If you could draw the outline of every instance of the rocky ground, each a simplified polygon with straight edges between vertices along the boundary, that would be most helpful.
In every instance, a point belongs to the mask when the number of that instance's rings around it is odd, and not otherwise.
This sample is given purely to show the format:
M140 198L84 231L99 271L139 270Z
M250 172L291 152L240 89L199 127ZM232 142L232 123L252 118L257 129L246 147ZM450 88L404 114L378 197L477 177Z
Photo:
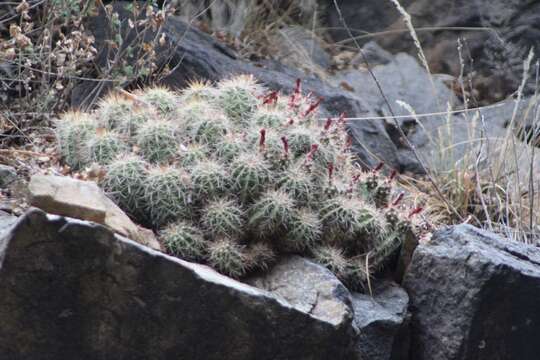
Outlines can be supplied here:
M537 246L514 242L466 224L439 228L428 242L405 244L392 269L372 282L364 294L349 291L330 271L297 255L284 258L269 272L246 279L243 283L222 276L207 267L166 256L152 232L135 224L91 182L97 175L92 168L75 174L59 160L52 129L28 129L32 142L13 140L11 126L5 127L0 145L0 356L7 359L109 358L124 359L325 359L536 359L540 349L535 339L540 330L540 315L536 301L540 293L540 250ZM288 41L277 41L276 56L253 60L239 55L228 43L173 16L164 26L169 41L159 53L161 66L167 63L172 70L160 83L180 89L195 77L215 81L234 74L250 73L270 88L290 92L301 77L304 90L323 98L323 111L330 116L344 112L352 119L347 124L359 162L368 169L382 161L405 177L424 178L428 170L443 170L477 149L468 139L480 137L493 146L482 149L488 157L497 149L497 140L508 135L508 125L535 128L534 93L525 85L521 103L516 106L515 93L520 81L522 60L537 39L536 4L512 4L501 1L459 1L450 9L444 1L402 0L402 4L414 19L432 74L428 73L417 57L408 32L403 32L402 18L391 2L367 1L360 11L356 1L339 1L346 23L354 31L366 59L354 48L331 1L326 2L325 20L332 28L331 41L343 45L339 50L311 37L304 29L293 27L284 30ZM84 79L72 90L71 105L85 109L109 89ZM96 48L104 48L111 34L98 30L108 28L105 16L92 17L86 25L96 33ZM432 139L443 137L451 151L443 162L434 161L440 149ZM537 171L536 159L521 151L516 162ZM462 61L456 49L456 26L464 39ZM462 70L475 76L461 88L459 75ZM96 63L104 68L110 59L102 51ZM122 20L127 17L120 2L115 5ZM518 146L528 146L523 137L515 136ZM427 27L438 27L438 31L421 31ZM370 37L353 29L375 33Z

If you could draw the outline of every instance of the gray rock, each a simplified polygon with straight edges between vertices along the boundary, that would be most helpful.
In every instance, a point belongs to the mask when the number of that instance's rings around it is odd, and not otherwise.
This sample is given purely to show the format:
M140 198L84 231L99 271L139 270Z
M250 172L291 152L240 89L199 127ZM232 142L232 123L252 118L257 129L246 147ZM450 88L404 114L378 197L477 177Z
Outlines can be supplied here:
M342 283L327 269L307 259L297 256L290 256L283 258L269 273L247 280L250 284L267 291L301 309L317 318L341 327L347 328L351 326L352 318L351 295Z
M322 42L315 34L300 26L291 26L279 30L272 40L272 44L276 47L277 51L272 57L278 59L282 63L289 66L301 69L310 70L323 70L330 67L331 63L330 55L324 50Z
M0 238L2 238L4 234L8 232L13 225L14 225L17 219L17 217L10 215L10 214L0 210Z
M6 165L0 164L0 188L4 188L15 182L17 179L17 173L15 169L15 168Z
M391 159L390 164L398 163L401 170L420 172L421 168L417 160L410 151L408 144L399 130L398 124L416 148L427 146L431 135L425 129L430 129L445 121L446 116L434 116L421 119L421 124L415 121L408 109L399 105L397 101L405 102L418 114L438 112L445 112L447 108L447 103L458 104L458 100L441 78L435 77L430 78L426 71L413 57L401 52L385 65L374 66L372 70L392 110L388 106L371 74L366 70L346 70L338 73L333 77L332 81L337 84L344 82L354 89L354 93L361 98L380 116L390 116L392 113L397 116L405 116L396 122L390 119L372 120L377 123L378 130L383 129L392 141L393 148L387 144L379 144L380 149L385 145L383 160ZM348 124L353 134L358 126L364 134L369 126L365 120L353 120ZM372 141L376 141L382 136L376 135ZM365 139L357 143L366 143ZM372 134L378 134L375 130Z
M366 66L365 61L367 60L370 66L387 64L393 60L393 55L389 52L380 47L379 44L374 41L370 41L362 47L363 56L360 52L356 55L355 55L351 61L351 65L358 66Z
M13 360L26 359L93 359L112 358L121 360L157 359L352 359L353 340L349 330L315 317L263 291L222 276L205 266L184 262L115 235L103 226L47 214L39 210L32 210L19 220L16 226L0 242L0 358Z
M354 321L359 330L359 336L357 342L357 349L360 359L379 360L408 360L409 342L409 315L407 311L409 299L407 293L395 283L383 281L376 285L373 291L373 296L355 293L353 295Z
M476 73L475 86L479 88L481 97L493 100L500 100L517 89L522 73L522 62L527 56L529 49L537 46L540 30L540 3L534 1L480 0L454 0L450 3L446 0L399 0L401 4L411 16L415 28L430 27L440 29L436 31L416 31L433 73L447 73L458 77L461 67L456 41L461 38L464 45L463 52L467 69ZM370 33L385 32L384 36L380 36L376 38L382 47L395 53L404 51L416 56L417 50L408 31L403 31L405 27L402 17L390 1L366 0L342 0L338 1L348 26L352 29L355 35L364 35ZM349 37L346 33L335 9L333 0L320 0L326 7L329 26L337 28L332 33L335 39L342 40ZM474 59L473 69L469 68L469 56ZM372 37L364 37L360 42L370 40ZM459 27L468 27L459 31Z
M411 358L421 360L483 360L514 359L527 360L537 359L540 352L540 344L537 340L540 329L540 309L537 302L540 297L540 248L511 242L469 225L459 225L436 232L431 241L417 247L402 284L409 294L412 319Z

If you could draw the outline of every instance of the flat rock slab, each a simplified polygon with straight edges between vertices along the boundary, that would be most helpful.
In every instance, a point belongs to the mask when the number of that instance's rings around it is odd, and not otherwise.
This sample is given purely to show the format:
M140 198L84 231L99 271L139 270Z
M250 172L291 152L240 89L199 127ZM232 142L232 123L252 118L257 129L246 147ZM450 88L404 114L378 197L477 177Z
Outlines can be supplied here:
M29 182L30 204L50 213L95 222L109 227L118 233L143 244L159 250L159 244L154 238L142 235L138 228L124 212L111 200L101 190L95 182L77 180L69 177L34 175Z
M468 225L459 225L436 232L429 243L418 245L402 284L409 294L412 319L411 358L417 360L499 360L508 359L531 360L539 358L540 346L538 339L540 332L540 248L510 241Z
M122 360L163 359L204 360L248 359L267 360L304 359L352 359L353 342L348 331L304 312L266 292L223 276L205 266L184 262L115 235L104 226L47 214L35 208L21 218L10 232L0 240L0 358L13 360L26 359L115 359Z
M268 273L248 280L250 284L266 290L290 303L315 317L341 327L350 327L352 320L351 294L341 282L327 269L307 259L297 256L289 256L284 258Z

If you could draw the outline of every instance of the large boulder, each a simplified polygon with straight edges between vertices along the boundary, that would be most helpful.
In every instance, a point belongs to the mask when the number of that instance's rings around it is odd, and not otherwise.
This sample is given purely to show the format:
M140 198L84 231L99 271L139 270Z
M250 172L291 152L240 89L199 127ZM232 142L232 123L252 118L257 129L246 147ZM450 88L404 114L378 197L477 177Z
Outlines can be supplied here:
M540 296L540 248L520 243L515 243L469 225L459 225L436 232L430 242L420 245L416 250L402 284L409 294L412 320L411 358L419 360L491 360L514 359L527 360L538 359L540 344L537 340L540 329L540 308L537 303Z
M372 296L367 294L354 293L352 299L354 314L354 322L360 332L357 342L357 348L359 359L380 360L408 360L410 334L409 329L410 315L407 310L409 302L407 292L396 284L388 281L378 281L374 287Z
M36 209L26 214L7 235L0 239L0 358L13 360L26 359L96 359L100 358L129 359L273 359L354 359L351 330L314 316L297 307L266 292L223 276L205 266L189 263L163 254L116 235L103 226L48 214Z
M326 268L300 256L289 256L284 258L267 273L247 280L252 285L266 290L317 318L345 328L352 326L353 311L351 303L351 294L341 282Z

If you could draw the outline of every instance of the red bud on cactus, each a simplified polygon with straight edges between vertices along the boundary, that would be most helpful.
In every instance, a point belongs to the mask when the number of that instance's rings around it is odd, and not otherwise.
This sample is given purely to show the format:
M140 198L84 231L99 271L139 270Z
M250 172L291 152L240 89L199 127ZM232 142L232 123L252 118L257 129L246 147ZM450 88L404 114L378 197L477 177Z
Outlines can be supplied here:
M408 217L409 219L423 211L423 208L422 207L418 207L414 209L409 213Z
M293 118L289 118L288 123L288 125L293 125L294 123L294 119Z
M318 99L318 100L310 105L308 109L304 112L302 116L305 117L314 111L318 108L323 99L321 98Z
M344 124L345 122L346 113L344 112L342 113L341 113L338 119L338 123L340 124Z
M347 149L351 147L353 142L353 140L352 136L348 135L347 136L345 144L345 148Z
M318 145L317 144L313 144L312 143L311 148L310 152L307 155L307 160L310 161L313 159L313 156L318 149Z
M392 202L392 206L396 206L400 203L404 196L404 193L400 193L396 199Z
M264 128L260 130L260 137L259 146L262 148L264 148L265 144L266 131Z
M300 95L301 93L301 79L299 78L297 79L296 80L296 86L294 92L295 95Z
M397 175L397 171L395 169L393 170L392 171L388 179L390 181L394 180Z
M289 146L287 138L284 135L282 138L281 136L281 140L283 144L285 155L288 156L289 150Z
M385 164L384 162L380 162L373 170L374 173L376 173L382 169Z
M333 119L329 117L329 119L328 117L324 126L324 130L327 131L329 130L332 124Z
M333 181L332 180L332 178L334 170L334 164L330 162L328 165L328 172L329 182Z
M273 104L277 102L278 98L278 92L276 91L272 91L272 92L264 97L263 105L269 104Z

